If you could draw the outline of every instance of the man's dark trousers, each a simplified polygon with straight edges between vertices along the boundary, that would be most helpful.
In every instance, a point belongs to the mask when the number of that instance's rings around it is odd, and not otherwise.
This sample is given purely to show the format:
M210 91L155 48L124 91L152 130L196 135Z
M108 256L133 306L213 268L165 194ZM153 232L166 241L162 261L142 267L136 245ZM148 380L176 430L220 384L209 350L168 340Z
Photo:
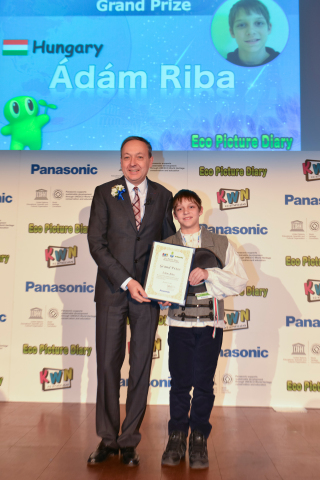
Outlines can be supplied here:
M112 304L107 306L97 303L96 334L97 361L98 371L97 411L96 416L97 433L103 440L106 445L114 448L131 446L137 446L140 441L141 435L139 429L144 416L147 399L150 372L155 335L159 316L158 305L154 302L141 304L131 299L129 292L123 292L113 296ZM120 384L120 371L124 360L126 349L126 333L128 316L130 320L130 328L131 332L129 361L130 367L126 408L126 417L122 427L122 435L117 439L120 428L119 394Z

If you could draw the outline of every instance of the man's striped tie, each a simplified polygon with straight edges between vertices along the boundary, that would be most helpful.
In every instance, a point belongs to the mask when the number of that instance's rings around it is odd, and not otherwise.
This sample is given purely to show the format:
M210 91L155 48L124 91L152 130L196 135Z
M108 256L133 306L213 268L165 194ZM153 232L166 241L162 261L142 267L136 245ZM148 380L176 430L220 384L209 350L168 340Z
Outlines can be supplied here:
M138 193L138 187L134 187L133 189L135 192L135 197L134 197L132 205L136 223L136 227L138 231L139 230L141 225L141 220L140 203L140 199Z

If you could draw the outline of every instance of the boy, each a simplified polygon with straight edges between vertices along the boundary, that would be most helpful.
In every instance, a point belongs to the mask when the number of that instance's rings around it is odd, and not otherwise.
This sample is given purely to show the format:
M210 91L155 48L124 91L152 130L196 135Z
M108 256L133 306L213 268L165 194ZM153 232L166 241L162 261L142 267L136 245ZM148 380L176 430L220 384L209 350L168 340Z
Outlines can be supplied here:
M272 29L269 12L266 6L258 0L241 0L234 4L229 13L229 20L230 34L237 41L238 48L233 52L228 53L227 60L234 64L242 66L258 66L268 63L277 57L280 53L265 45Z
M162 465L178 465L185 456L189 426L191 430L189 442L189 463L191 468L208 468L207 439L211 430L209 420L214 401L213 381L222 343L224 321L223 298L229 295L235 295L243 291L248 280L240 258L229 243L226 236L210 233L204 228L200 229L199 218L203 211L201 199L194 191L181 190L173 197L173 212L181 227L177 233L163 242L197 248L200 248L199 266L193 269L189 277L189 288L185 307L167 303L159 303L164 306L170 305L166 322L169 326L168 342L169 346L169 366L171 377L170 406L170 420L168 426L169 439L162 457ZM196 297L195 292L208 291L212 297L200 300ZM194 388L190 415L190 389ZM219 267L205 269L211 264ZM198 261L196 252L194 264Z

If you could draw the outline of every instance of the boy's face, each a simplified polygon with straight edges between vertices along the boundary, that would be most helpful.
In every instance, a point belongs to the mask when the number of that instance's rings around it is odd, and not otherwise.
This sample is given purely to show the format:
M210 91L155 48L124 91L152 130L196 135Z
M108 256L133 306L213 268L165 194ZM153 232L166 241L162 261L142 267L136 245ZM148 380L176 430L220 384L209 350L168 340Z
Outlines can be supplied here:
M233 38L235 38L239 48L239 52L241 51L247 54L258 52L260 49L264 49L268 36L271 32L271 24L268 24L264 16L259 13L252 12L248 15L244 9L240 9L234 20L233 30L230 29L230 33Z
M184 233L194 233L198 231L200 227L199 226L199 218L203 211L203 208L199 209L199 207L192 201L188 199L183 198L181 202L177 204L174 210L174 216L176 220L180 223L181 229Z

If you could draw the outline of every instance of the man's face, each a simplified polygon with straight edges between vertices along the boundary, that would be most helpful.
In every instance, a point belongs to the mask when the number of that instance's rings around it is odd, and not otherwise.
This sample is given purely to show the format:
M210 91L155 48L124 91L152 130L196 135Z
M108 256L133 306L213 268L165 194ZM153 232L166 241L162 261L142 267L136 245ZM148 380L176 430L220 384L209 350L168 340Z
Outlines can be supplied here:
M264 48L269 34L271 33L271 24L268 24L264 16L259 13L252 12L248 15L244 9L240 9L236 16L233 28L233 32L230 28L230 33L233 38L235 38L240 51L248 53L255 53Z
M188 199L183 198L181 202L176 205L174 211L174 216L176 220L180 223L181 229L184 233L196 233L199 229L199 218L203 211L203 208L199 209L199 207L192 201Z
M149 158L148 149L147 145L143 142L138 140L131 140L125 144L122 150L121 159L121 165L122 171L126 179L131 183L136 186L140 185L146 177L149 169L152 165L153 161L153 157Z

